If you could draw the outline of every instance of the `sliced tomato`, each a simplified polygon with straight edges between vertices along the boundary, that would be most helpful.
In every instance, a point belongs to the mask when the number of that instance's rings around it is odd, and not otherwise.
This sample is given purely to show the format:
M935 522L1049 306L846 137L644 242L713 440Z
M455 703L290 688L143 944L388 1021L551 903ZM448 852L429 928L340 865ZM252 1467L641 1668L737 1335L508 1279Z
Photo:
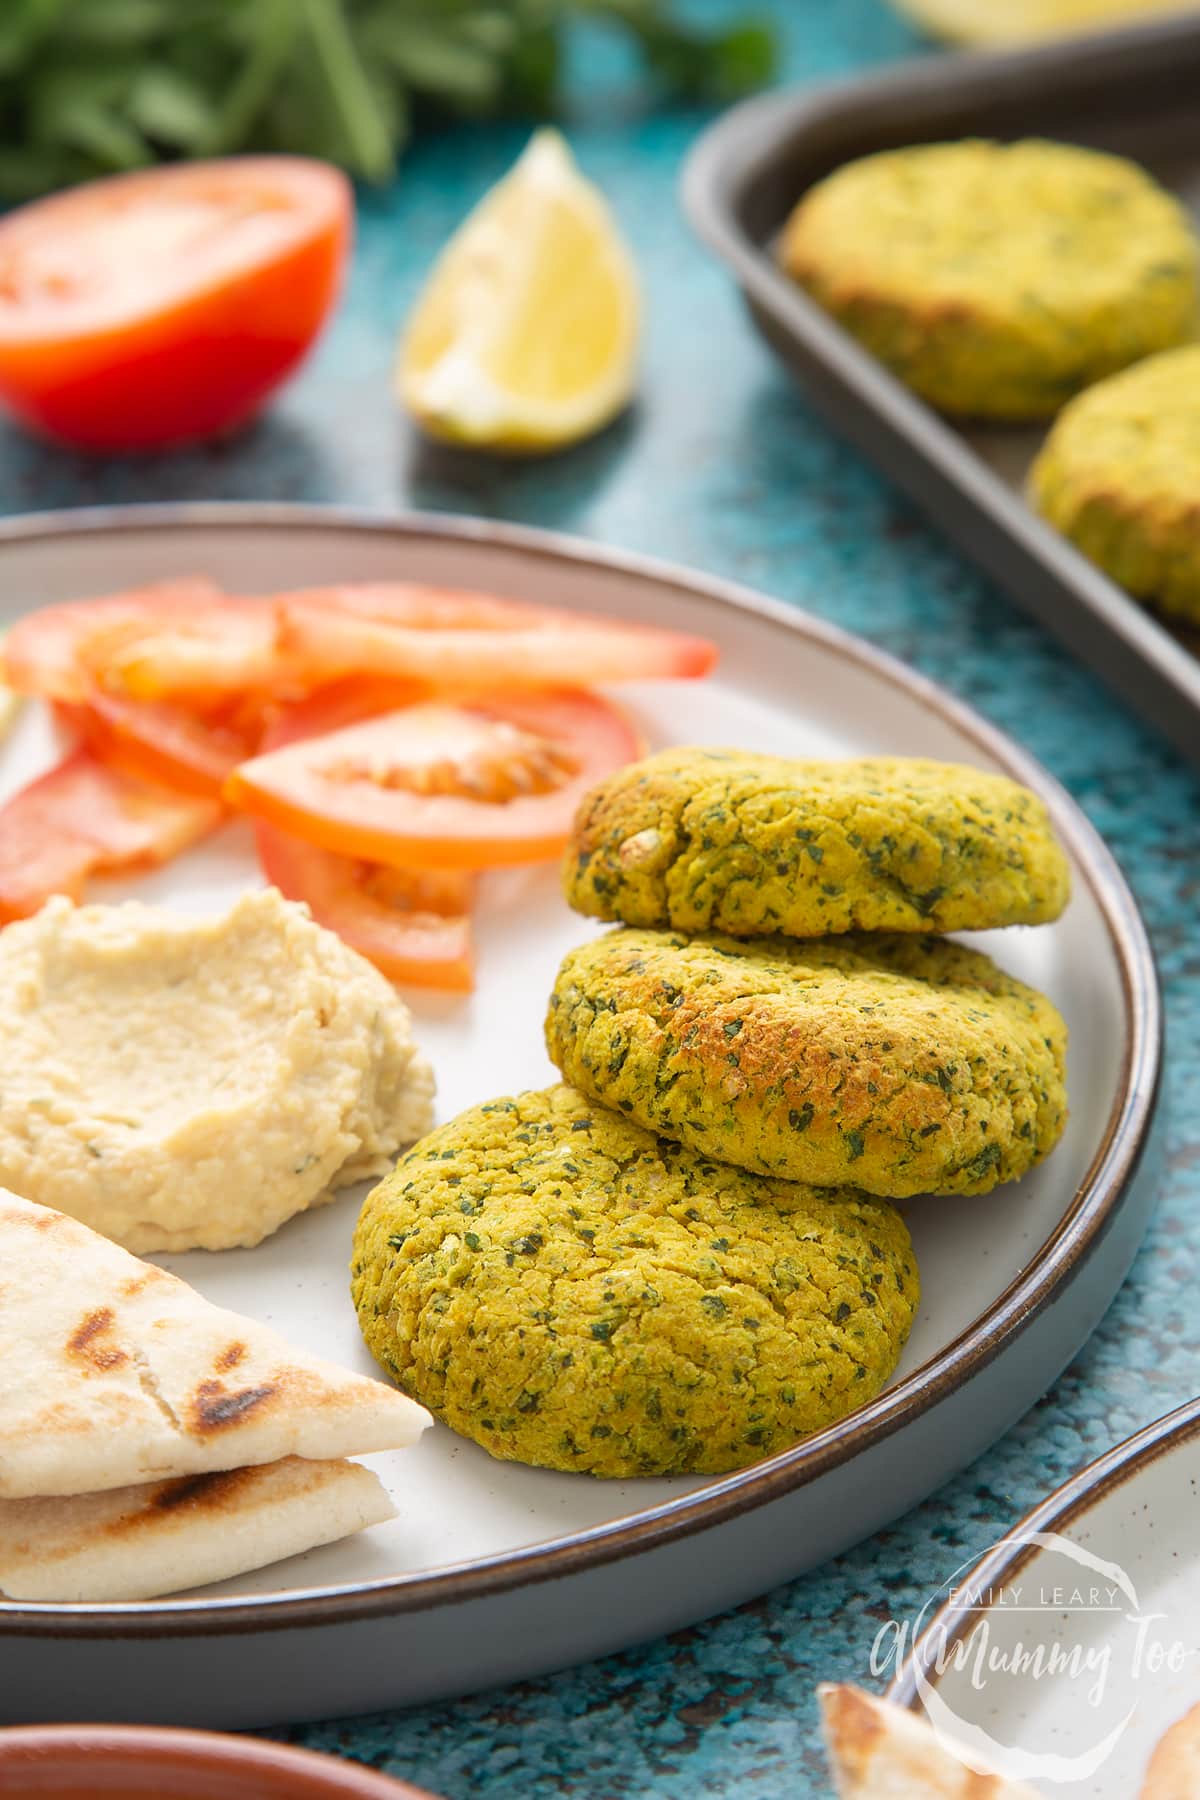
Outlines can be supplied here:
M351 233L353 206L350 184L337 170L322 163L289 157L250 157L170 166L95 181L18 209L0 221L0 402L33 431L91 451L143 449L199 439L229 430L253 416L309 349L336 300Z
M412 677L442 688L483 691L568 687L647 678L703 676L716 664L716 645L700 637L471 592L399 583L381 583L308 590L278 597L284 644L329 675L359 671Z
M149 781L161 783L179 791L219 799L224 784L233 769L259 748L264 731L264 708L262 702L234 702L211 714L197 715L174 703L129 701L120 696L95 691L86 703L55 702L56 715L104 762Z
M223 594L211 581L197 577L163 582L102 597L49 606L25 616L12 627L3 649L4 668L10 685L21 691L59 700L86 701L96 689L142 701L182 698L194 709L218 708L249 692L290 691L304 681L293 660L281 652L273 608L268 600Z
M157 619L95 634L81 645L81 660L96 687L139 700L181 699L202 709L221 705L228 697L289 687L300 678L293 664L281 655L270 602L250 597L221 596L192 611L186 620Z
M464 870L401 869L341 856L259 822L256 826L260 862L267 877L286 897L307 903L317 921L332 930L395 981L455 991L469 991L474 985L474 955L470 915L475 876ZM309 739L414 702L424 692L417 683L351 677L277 710L263 740L264 752Z
M218 826L224 814L213 800L180 794L136 780L99 762L83 747L12 797L0 810L0 923L34 913L54 893L80 899L87 875L163 863Z
M319 846L346 855L400 867L481 868L541 860L561 853L578 803L590 787L640 754L639 738L626 718L610 703L591 693L567 692L464 703L424 702L266 753L239 767L225 788L226 798L252 815Z
M260 822L256 828L260 861L267 879L289 899L307 903L316 921L331 930L394 981L454 991L469 991L474 985L474 960L470 913L475 878L464 870L402 870L368 863L317 848Z
M220 588L204 577L184 577L96 598L46 606L24 616L11 627L2 649L6 682L19 692L69 700L85 699L93 683L84 655L88 646L147 628L148 621L184 625L195 611L222 597Z
M264 752L325 734L416 702L429 696L425 684L394 678L378 678L356 675L327 684L297 700L280 704L273 708L260 746Z

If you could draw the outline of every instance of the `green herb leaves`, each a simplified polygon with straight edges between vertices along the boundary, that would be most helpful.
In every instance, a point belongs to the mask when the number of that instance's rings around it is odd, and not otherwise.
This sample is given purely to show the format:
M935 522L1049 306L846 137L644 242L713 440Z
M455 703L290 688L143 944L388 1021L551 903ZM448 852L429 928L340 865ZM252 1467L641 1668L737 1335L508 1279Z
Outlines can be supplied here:
M166 158L223 154L240 150L294 151L330 159L368 182L389 180L418 114L483 114L552 109L566 30L575 18L605 22L635 41L654 80L670 92L726 98L768 78L774 49L767 28L748 21L717 35L690 30L673 17L670 0L6 0L0 12L0 200L19 200L84 177L131 169Z

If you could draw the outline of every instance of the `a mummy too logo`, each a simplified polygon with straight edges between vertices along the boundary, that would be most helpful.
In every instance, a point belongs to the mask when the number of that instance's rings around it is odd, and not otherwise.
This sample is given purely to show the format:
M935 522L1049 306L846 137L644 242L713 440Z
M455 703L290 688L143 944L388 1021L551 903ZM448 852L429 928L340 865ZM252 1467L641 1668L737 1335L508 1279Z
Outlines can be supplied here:
M963 1565L912 1620L890 1620L876 1633L869 1666L876 1677L891 1679L904 1664L917 1641L929 1633L912 1668L926 1715L944 1746L969 1765L975 1762L1012 1780L1077 1781L1091 1776L1108 1759L1133 1717L1139 1685L1200 1664L1196 1632L1180 1635L1166 1614L1143 1606L1127 1570L1056 1533L1028 1532L1008 1541L1027 1550L1018 1570L999 1583L980 1588ZM977 1721L987 1719L999 1731L999 1721L1020 1721L1021 1743L1003 1742ZM954 1609L949 1622L930 1623L946 1602Z

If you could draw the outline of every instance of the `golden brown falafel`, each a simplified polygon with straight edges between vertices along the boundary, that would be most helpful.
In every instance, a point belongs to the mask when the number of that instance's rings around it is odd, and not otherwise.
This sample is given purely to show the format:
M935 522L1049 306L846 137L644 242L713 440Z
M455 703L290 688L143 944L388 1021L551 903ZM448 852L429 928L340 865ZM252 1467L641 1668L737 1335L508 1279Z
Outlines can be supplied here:
M1002 775L924 759L795 760L731 749L673 748L625 767L592 790L579 809L563 868L567 901L582 913L636 925L752 936L776 933L804 937L858 930L953 931L1045 922L1059 916L1069 896L1069 866L1041 800L1026 788Z
M1011 144L968 140L884 151L844 165L805 194L785 227L780 262L818 302L915 391L945 412L1008 420L1047 418L1080 389L1143 357L1184 341L1194 330L1200 284L1200 250L1185 209L1138 166L1123 158L1067 144L1032 139Z
M851 1190L822 1191L753 1175L698 1157L561 1086L473 1107L420 1142L367 1197L355 1236L351 1288L365 1339L384 1368L447 1423L500 1458L611 1477L727 1471L782 1450L871 1400L892 1373L917 1307L919 1279L906 1226L892 1207Z
M1126 590L1187 624L1200 625L1200 345L1159 354L1091 389L1066 408L1054 426L1030 474L1030 492L1038 510Z
M829 1187L849 1182L871 1194L900 1198L918 1193L981 1194L1024 1173L1052 1149L1065 1125L1065 1025L1049 1001L973 950L941 938L883 934L804 940L777 937L746 942L711 933L691 939L665 931L618 929L569 952L560 969L546 1022L548 1053L569 1082L646 1128L676 1138L693 1151L760 1173Z

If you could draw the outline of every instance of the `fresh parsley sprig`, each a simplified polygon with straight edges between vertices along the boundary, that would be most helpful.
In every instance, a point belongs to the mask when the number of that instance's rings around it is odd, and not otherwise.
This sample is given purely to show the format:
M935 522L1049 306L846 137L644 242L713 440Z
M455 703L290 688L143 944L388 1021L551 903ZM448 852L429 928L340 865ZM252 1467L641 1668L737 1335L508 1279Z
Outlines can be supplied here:
M723 99L767 79L774 59L770 31L752 20L713 34L680 23L670 0L3 0L0 10L0 199L21 199L90 176L130 169L168 158L217 155L243 150L284 150L328 158L369 182L388 180L417 121L430 114L544 113L553 109L567 27L585 17L612 25L636 43L652 76L669 92Z

